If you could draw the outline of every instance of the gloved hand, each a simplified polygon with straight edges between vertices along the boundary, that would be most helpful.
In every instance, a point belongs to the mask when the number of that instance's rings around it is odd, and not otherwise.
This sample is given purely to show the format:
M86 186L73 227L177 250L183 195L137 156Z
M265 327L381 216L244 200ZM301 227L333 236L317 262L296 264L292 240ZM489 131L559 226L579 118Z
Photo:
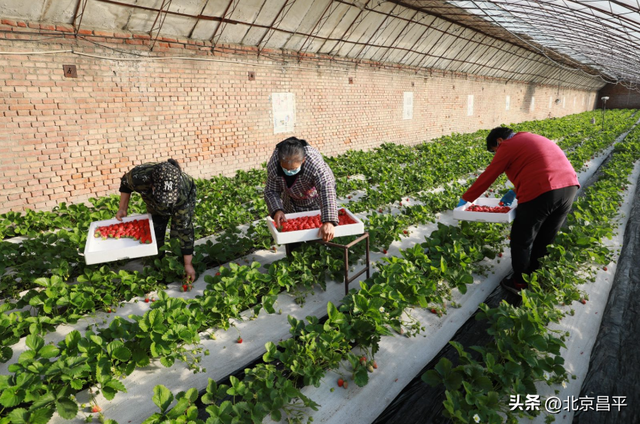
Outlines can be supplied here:
M515 199L516 195L516 194L513 190L509 190L501 199L500 203L506 206L511 206L511 205Z
M464 199L460 199L460 200L457 206L455 207L459 207L465 205L467 203Z

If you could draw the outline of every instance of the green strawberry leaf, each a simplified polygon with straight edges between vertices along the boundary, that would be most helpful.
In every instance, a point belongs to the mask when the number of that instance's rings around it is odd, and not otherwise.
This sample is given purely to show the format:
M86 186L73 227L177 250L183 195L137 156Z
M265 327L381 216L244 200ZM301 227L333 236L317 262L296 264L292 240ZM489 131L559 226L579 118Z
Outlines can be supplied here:
M169 389L162 385L156 385L153 390L154 394L152 398L153 402L160 408L162 413L166 411L173 400L174 396Z
M67 419L72 419L77 415L78 411L78 404L74 401L69 398L61 398L56 401L56 409L58 413L62 418Z

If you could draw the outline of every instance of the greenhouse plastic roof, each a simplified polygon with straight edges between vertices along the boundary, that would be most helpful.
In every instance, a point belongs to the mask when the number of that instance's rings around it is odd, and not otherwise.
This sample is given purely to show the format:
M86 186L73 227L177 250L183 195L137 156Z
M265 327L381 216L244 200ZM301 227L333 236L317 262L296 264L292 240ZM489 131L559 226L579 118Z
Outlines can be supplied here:
M434 0L313 0L28 0L0 0L1 17L30 21L71 24L80 38L79 29L106 29L146 33L152 37L152 49L161 37L191 38L210 42L213 53L222 44L255 47L261 55L286 60L311 52L320 60L330 60L334 63L374 61L408 66L424 72L437 71L473 74L493 78L597 90L606 83L619 83L636 90L640 81L640 4L638 0L597 1L537 0L454 1Z

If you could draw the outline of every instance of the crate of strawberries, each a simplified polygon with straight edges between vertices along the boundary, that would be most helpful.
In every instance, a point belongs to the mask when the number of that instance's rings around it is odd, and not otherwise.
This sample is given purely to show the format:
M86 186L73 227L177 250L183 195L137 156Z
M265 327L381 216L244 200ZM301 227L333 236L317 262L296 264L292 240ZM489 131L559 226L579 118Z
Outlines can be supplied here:
M515 217L515 212L517 205L517 200L510 206L502 205L499 198L487 198L481 197L472 203L468 203L453 210L453 215L454 219L461 220L485 222L506 223L513 221Z
M122 221L114 219L93 222L90 226L84 252L85 260L88 265L154 255L158 253L152 220L150 214L124 217Z
M267 224L276 244L282 245L297 242L308 241L320 239L318 232L321 225L321 214L319 210L313 211L285 214L286 220L278 229L271 217L267 217ZM364 223L348 210L342 207L338 212L339 224L334 230L334 237L339 237L364 233Z

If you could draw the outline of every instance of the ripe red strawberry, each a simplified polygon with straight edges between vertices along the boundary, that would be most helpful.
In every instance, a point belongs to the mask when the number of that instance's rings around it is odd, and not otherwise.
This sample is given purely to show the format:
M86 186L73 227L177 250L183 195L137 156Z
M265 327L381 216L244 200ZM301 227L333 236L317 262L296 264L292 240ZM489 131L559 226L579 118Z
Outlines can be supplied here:
M346 198L351 199L352 197L350 195Z
M344 381L341 377L340 379L338 379L337 383L339 387L343 387L344 383Z
M437 310L435 308L431 308L430 311L431 313L436 314L437 314Z
M501 251L498 255L499 258L500 256L500 259L503 255Z
M188 286L185 284L182 285L183 292L187 292L188 290Z
M98 413L102 411L102 409L101 407L97 405L93 405L91 409L91 412L94 413Z
M385 248L383 251L384 254L387 254L387 250Z
M586 300L584 298L579 301L583 304L586 304Z
M365 356L362 356L360 359L360 363L363 365L365 365L367 360Z
M407 232L409 231L405 230L402 232L406 235L409 233Z
M604 271L607 271L608 269L605 265L603 268Z
M384 212L383 211L381 208L377 211L380 213Z
M146 302L144 303L149 303L150 300L147 296L144 301Z
M218 272L214 275L219 276L220 276L220 272Z
M401 203L400 201L399 206L402 206L402 202Z
M374 369L377 369L378 367L376 360L375 362L374 360L372 365Z
M237 343L240 344L244 341L243 340L240 336L237 338Z

